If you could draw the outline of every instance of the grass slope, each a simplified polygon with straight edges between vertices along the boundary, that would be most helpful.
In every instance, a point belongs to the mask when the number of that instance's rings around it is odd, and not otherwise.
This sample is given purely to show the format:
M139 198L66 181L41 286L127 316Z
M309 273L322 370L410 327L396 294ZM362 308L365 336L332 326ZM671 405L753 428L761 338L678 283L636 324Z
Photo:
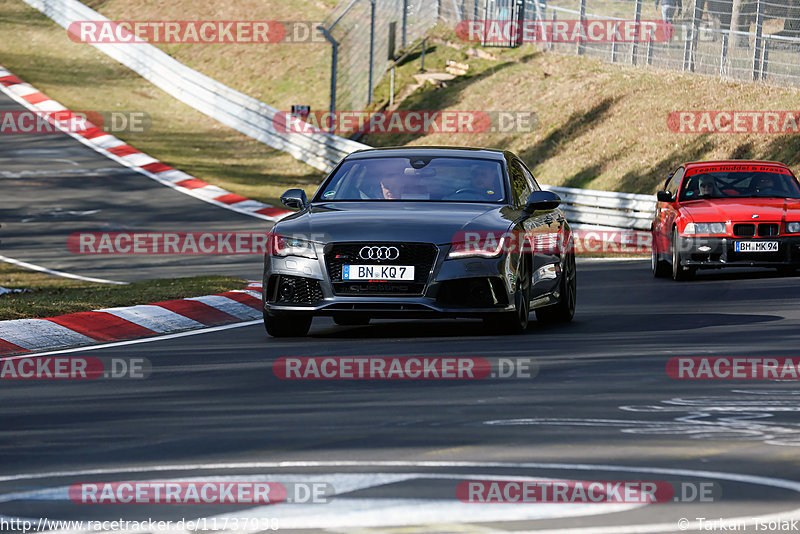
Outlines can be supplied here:
M486 49L498 59L479 59L467 54L468 46L459 50L445 44L456 40L452 34L444 31L425 59L427 70L443 70L447 59L470 64L469 73L450 82L443 88L428 84L410 94L398 109L413 110L527 110L537 113L539 123L535 131L507 134L495 133L407 135L375 134L365 136L362 141L376 146L441 144L497 147L517 152L534 170L539 180L547 184L642 193L653 193L675 167L683 161L725 158L751 158L783 161L796 169L800 163L800 136L764 134L688 134L671 132L666 124L669 112L689 110L796 110L800 91L761 84L746 84L675 72L608 64L595 59L540 52L530 45L514 49ZM398 68L398 79L407 84L419 67L419 60ZM388 95L388 81L377 90L378 106L385 105Z

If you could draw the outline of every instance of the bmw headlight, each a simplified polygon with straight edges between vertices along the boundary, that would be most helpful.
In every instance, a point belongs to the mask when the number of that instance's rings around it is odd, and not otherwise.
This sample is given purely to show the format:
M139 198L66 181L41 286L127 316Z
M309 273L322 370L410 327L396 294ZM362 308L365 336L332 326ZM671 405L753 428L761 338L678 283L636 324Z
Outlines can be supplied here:
M280 257L293 256L297 256L312 259L317 259L317 255L314 247L313 242L296 238L282 236L278 234L270 234L269 251L271 255Z
M788 222L787 221L786 226L787 233L800 233L800 222Z
M704 235L726 235L726 224L722 222L704 223L695 223L689 222L682 233L686 235L693 235L697 234Z

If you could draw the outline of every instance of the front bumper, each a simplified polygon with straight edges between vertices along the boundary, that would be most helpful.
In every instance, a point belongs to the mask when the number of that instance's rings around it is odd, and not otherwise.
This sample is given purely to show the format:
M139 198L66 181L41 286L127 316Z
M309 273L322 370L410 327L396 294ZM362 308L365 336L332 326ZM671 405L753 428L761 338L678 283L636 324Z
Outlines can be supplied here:
M752 267L761 267L800 266L800 236L781 236L758 238L721 237L681 236L678 243L682 258L682 265L695 268ZM736 252L735 245L736 241L745 242L774 241L778 242L778 252Z
M263 304L265 313L299 312L322 316L345 315L367 315L374 318L472 317L514 311L515 263L509 255L496 258L471 258L444 260L450 246L441 246L423 289L415 294L381 294L373 292L363 295L337 295L334 284L329 278L323 254L318 254L318 259L265 256ZM302 298L295 302L281 295L281 284L285 285L287 280L294 282ZM341 288L341 280L336 280L336 285Z

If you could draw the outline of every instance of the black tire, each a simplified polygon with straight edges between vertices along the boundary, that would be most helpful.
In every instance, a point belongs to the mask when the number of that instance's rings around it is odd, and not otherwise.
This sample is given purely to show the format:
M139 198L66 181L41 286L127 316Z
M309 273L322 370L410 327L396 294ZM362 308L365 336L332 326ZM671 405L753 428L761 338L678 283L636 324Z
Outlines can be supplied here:
M302 337L306 336L310 328L313 317L307 314L297 313L267 314L265 311L263 315L265 329L270 336L278 338L289 337Z
M678 232L677 228L673 228L672 243L672 278L676 281L683 281L691 279L695 275L695 270L690 268L684 268L682 264L683 260L679 245Z
M559 287L560 295L560 299L557 304L535 309L537 321L544 323L564 323L572 321L575 312L577 293L577 271L574 253L569 253L565 255L564 268Z
M334 315L333 318L335 324L342 326L360 326L367 325L371 322L369 317L354 315Z
M665 278L670 276L671 272L669 263L661 259L661 255L656 251L655 238L653 241L653 249L651 255L651 267L652 273L655 278Z
M527 329L529 322L531 277L527 261L521 258L520 268L518 272L518 281L516 290L514 294L515 311L505 313L488 315L483 319L485 327L492 333L497 334L507 334L516 335L524 333Z

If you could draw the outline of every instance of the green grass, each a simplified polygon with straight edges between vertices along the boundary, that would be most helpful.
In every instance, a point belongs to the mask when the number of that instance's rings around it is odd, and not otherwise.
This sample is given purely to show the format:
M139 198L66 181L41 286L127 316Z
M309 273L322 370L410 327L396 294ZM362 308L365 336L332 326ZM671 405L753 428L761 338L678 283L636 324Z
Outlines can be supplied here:
M65 30L19 0L0 0L0 64L72 110L145 111L152 117L152 127L145 133L116 135L138 149L199 178L247 197L279 206L278 196L288 188L301 187L312 193L323 177L322 173L281 152L241 134L179 102L125 67L86 44L71 42ZM307 45L280 45L284 50L253 48L261 45L166 45L170 54L181 60L189 53L190 65L218 79L257 98L282 106L284 102L268 90L274 86L282 86L285 93L291 85L270 83L271 78L280 79L309 53ZM218 3L201 5L185 2L161 4L166 11L159 12L153 2L93 2L107 15L136 20L187 19L192 11L194 18L249 18L240 13L245 0L236 0L241 3L227 2L229 12L220 11L215 17L209 10L225 7ZM261 11L249 15L280 20L283 11L278 10L274 17L267 16L275 2L259 2ZM306 95L295 85L294 96L305 101ZM290 55L295 58L281 66L280 54ZM271 65L280 65L281 72L259 69ZM191 51L184 48L193 46L217 47ZM303 77L302 68L291 73L299 80ZM263 56L259 64L254 63L254 57ZM319 101L327 99L326 88ZM310 93L319 92L312 87Z
M49 317L65 314L111 307L126 306L214 294L246 287L247 281L227 276L211 276L141 281L125 285L108 285L51 276L47 274L19 269L6 263L0 263L0 285L9 289L29 289L29 292L0 295L0 320Z

